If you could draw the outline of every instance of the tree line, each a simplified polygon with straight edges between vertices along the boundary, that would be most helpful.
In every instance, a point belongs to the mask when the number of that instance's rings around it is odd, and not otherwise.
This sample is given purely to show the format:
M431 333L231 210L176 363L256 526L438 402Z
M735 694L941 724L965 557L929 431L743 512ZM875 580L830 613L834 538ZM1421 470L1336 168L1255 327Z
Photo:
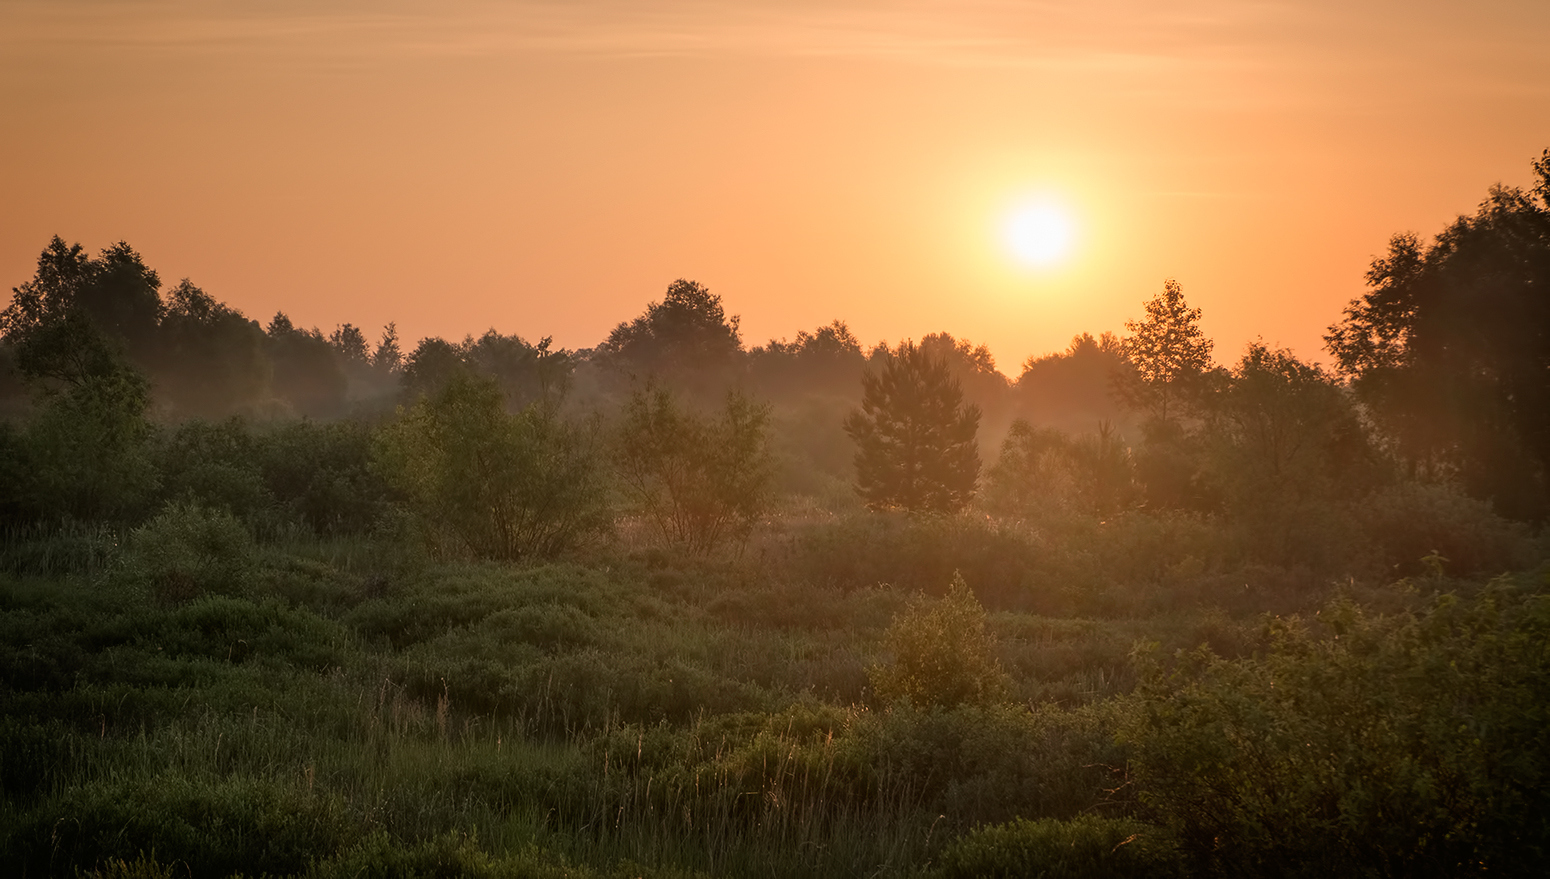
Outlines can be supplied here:
M749 348L719 295L683 279L592 349L568 350L492 330L457 342L427 337L405 353L392 323L372 343L358 326L302 330L281 312L264 327L185 280L169 290L126 242L90 253L54 237L0 316L0 474L9 486L0 513L11 524L78 519L136 520L167 500L190 499L265 521L295 521L315 530L369 527L391 509L410 509L434 539L488 556L555 555L606 531L621 509L665 541L702 553L747 534L780 496L851 497L872 508L951 514L973 505L1009 518L1172 510L1233 520L1257 553L1280 562L1328 551L1342 523L1327 511L1386 497L1408 504L1445 490L1511 518L1538 522L1550 511L1550 308L1541 292L1550 284L1550 150L1532 165L1538 182L1529 190L1495 186L1473 216L1461 216L1429 242L1399 234L1367 273L1368 292L1349 305L1325 337L1333 369L1255 341L1234 361L1219 365L1180 284L1169 279L1121 334L1079 335L1065 351L1027 360L1015 381L1001 374L987 348L945 333L865 348L843 321Z

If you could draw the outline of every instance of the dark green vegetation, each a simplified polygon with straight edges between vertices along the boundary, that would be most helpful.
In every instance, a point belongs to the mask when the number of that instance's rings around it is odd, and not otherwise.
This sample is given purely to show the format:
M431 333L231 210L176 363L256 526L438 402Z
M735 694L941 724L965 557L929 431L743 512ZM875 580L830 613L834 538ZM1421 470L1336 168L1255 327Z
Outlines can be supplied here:
M426 339L405 357L391 327L373 353L359 330L301 331L281 314L265 330L185 283L168 293L126 244L93 258L56 240L3 315L0 452L0 863L19 876L1374 876L1537 875L1550 851L1550 595L1542 425L1527 404L1548 389L1529 328L1550 336L1525 289L1550 284L1545 187L1531 196L1502 190L1428 248L1403 238L1330 337L1341 375L1258 344L1218 367L1177 284L1168 284L1125 338L1085 336L1006 382L985 349L939 333L911 348L937 402L914 409L861 395L902 362L886 345L866 353L841 322L747 351L718 297L685 280L590 353L492 332L457 343ZM873 456L878 484L924 478L955 514L857 491L846 421L905 413L939 436L959 429L981 411L978 445L938 453L994 461L978 483L939 461ZM1516 317L1453 321L1466 304Z

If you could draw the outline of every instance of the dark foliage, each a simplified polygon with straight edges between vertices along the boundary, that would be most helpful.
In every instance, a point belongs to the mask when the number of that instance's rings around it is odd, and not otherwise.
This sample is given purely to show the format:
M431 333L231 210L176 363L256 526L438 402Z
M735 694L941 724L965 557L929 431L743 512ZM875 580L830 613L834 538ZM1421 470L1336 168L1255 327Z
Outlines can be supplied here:
M712 394L728 385L742 353L738 316L726 317L721 298L697 282L681 279L670 284L661 302L650 303L644 315L618 325L594 352L598 361L617 374L640 381L655 380L668 386L701 395Z
M907 341L885 357L880 373L864 373L862 406L845 420L845 431L856 444L856 489L872 509L898 508L912 512L958 512L974 497L980 464L975 438L980 414L978 407L964 404L961 386L949 373L945 359L930 356L925 349Z
M1496 186L1473 216L1461 216L1428 245L1412 234L1395 236L1385 257L1374 260L1366 279L1372 290L1346 307L1345 316L1326 337L1329 348L1385 431L1417 469L1458 473L1472 495L1491 500L1507 515L1540 517L1548 510L1546 470L1550 463L1550 300L1543 292L1550 284L1550 153L1533 163L1538 182L1532 191Z

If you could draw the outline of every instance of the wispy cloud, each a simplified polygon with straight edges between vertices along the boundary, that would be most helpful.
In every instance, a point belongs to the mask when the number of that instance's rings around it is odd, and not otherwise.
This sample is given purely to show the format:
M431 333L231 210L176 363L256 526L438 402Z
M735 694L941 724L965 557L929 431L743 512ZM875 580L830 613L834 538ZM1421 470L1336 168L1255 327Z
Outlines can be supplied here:
M1520 26L1508 32L1474 12L1425 0L1390 9L1336 0L1067 0L777 0L634 2L627 0L331 0L225 0L8 0L0 5L0 56L8 49L157 53L221 59L220 64L284 64L335 69L440 59L557 56L608 59L676 58L782 60L822 59L1047 73L1071 83L1236 106L1264 100L1265 94L1295 102L1303 91L1320 103L1342 103L1342 75L1391 70L1396 81L1434 79L1435 88L1538 94L1550 88L1550 66L1535 35L1550 27L1550 4L1519 11ZM1439 75L1442 54L1451 61L1449 76ZM1518 0L1477 0L1491 7ZM1264 88L1268 76L1288 87Z
M604 56L745 56L879 59L913 63L985 66L1127 68L1244 63L1254 55L1239 31L1286 13L1282 6L1212 0L1166 5L1128 0L1105 2L1011 2L1007 0L818 3L768 2L569 2L473 0L437 3L191 3L168 0L105 3L100 0L23 0L6 5L11 42L88 43L173 51L281 50L348 57L406 55L482 56L526 52L557 52Z

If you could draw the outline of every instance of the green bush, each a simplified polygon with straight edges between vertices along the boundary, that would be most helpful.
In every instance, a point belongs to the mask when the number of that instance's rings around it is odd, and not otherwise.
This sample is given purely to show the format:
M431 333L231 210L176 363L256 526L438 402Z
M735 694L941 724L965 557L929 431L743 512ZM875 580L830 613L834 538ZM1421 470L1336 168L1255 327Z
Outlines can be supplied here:
M1168 676L1156 671L1143 691L1146 701L1125 734L1136 750L1134 778L1143 801L1159 821L1174 829L1198 873L1236 876L1400 875L1449 876L1476 871L1525 876L1538 871L1550 846L1550 655L1550 597L1500 582L1470 601L1444 595L1420 616L1371 617L1349 603L1336 603L1319 614L1317 628L1296 620L1272 622L1267 636L1275 648L1260 659L1225 661L1203 653Z
M402 491L430 534L445 534L477 557L509 560L558 555L595 537L609 526L601 465L590 430L563 422L553 409L537 402L514 416L504 412L501 389L494 381L459 372L437 395L422 399L380 435L375 449L379 469Z
M769 490L773 475L769 436L769 406L752 403L738 393L730 394L718 417L707 418L681 405L667 389L649 387L635 392L627 403L615 439L614 464L623 490L662 539L693 554L707 554L725 541L746 539L755 521L770 506Z
M940 600L918 599L893 621L883 638L887 660L868 669L868 677L879 698L887 702L901 699L922 707L938 705L950 707L969 702L992 702L1005 697L1011 681L995 659L995 639L987 632L985 611L961 577L956 575L947 595Z
M320 671L340 664L345 642L345 631L336 623L322 618L307 610L290 608L272 599L257 602L235 597L208 595L194 600L170 613L159 626L145 636L154 639L159 650L172 657L200 657L231 662L262 661Z
M1115 741L1127 705L1110 700L1071 710L1042 706L966 704L954 709L919 710L902 703L881 712L867 712L857 719L847 737L847 747L860 751L862 760L891 790L909 790L912 800L934 818L944 815L943 832L962 831L975 824L1007 821L1020 816L1072 818L1094 808L1124 809L1133 804L1123 778L1131 750Z
M998 462L988 471L982 504L996 513L1031 518L1077 511L1106 515L1135 506L1140 495L1130 448L1108 422L1101 422L1096 433L1073 437L1053 428L1035 428L1021 419L1014 421L1002 446Z
M369 532L388 505L390 493L387 481L375 466L373 454L376 432L371 425L355 419L321 422L302 420L289 421L258 437L258 456L266 489L275 501L282 521L299 523L318 535L361 534Z
M125 576L146 583L161 596L173 600L185 600L208 592L231 594L243 591L254 571L256 552L252 537L245 525L229 512L202 508L194 504L175 502L131 534L123 561Z
M1127 877L1162 879L1183 875L1177 845L1160 829L1129 819L1111 819L1088 815L1065 821L1050 819L1031 820L1019 819L1008 824L982 827L951 843L940 856L938 875L945 879L1020 879L1024 877L1047 877L1051 879L1105 879Z
M816 584L850 590L886 584L904 590L940 594L958 572L976 585L977 594L994 607L1025 607L1047 600L1034 589L1045 569L1045 555L1028 533L975 516L911 516L900 513L865 513L799 528L794 535L789 556L782 560L795 576Z
M265 482L261 456L262 440L242 418L233 417L222 421L192 420L161 432L155 445L156 465L161 474L161 490L164 498L228 512L250 523L258 523L273 514L276 501Z
M133 521L143 514L158 485L158 477L149 448L154 428L146 416L149 400L145 379L124 367L99 376L89 376L63 390L44 397L20 435L19 450L23 464L15 474L22 478L8 489L34 519L60 519Z

